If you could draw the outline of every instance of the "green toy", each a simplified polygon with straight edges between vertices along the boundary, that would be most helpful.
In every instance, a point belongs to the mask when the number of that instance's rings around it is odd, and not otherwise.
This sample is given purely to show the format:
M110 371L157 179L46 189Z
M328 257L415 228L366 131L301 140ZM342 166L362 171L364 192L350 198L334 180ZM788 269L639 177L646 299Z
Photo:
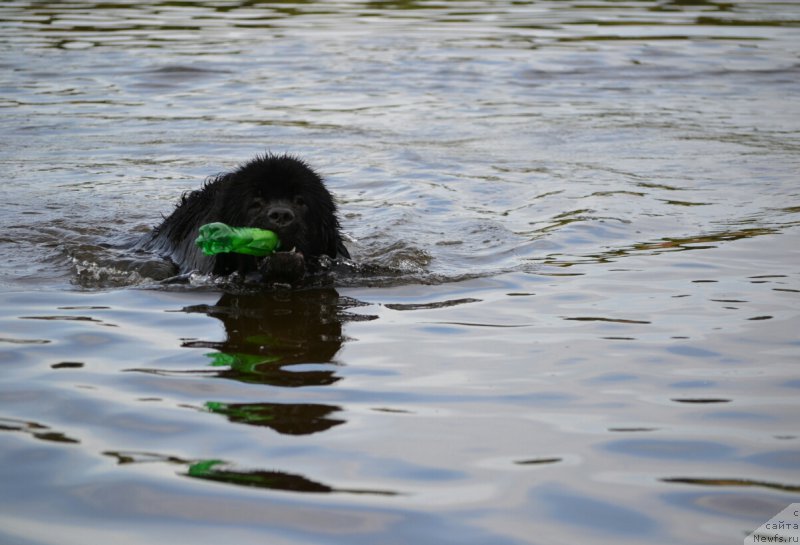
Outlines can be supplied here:
M274 253L280 245L279 237L272 231L263 229L246 227L231 227L223 223L217 222L202 225L199 230L199 235L196 242L204 254L210 256L222 253L235 253L259 256L264 256Z

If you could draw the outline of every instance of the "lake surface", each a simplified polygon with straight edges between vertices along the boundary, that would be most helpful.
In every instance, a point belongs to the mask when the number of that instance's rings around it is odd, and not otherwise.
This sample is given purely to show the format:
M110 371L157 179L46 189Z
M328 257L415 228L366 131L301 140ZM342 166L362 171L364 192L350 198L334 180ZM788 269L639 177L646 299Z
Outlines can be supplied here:
M396 544L737 543L800 495L800 3L718 0L494 2L11 2L0 3L0 537L2 544ZM236 292L209 280L165 288L124 249L171 211L180 194L266 150L298 154L323 174L338 201L353 260L325 288Z

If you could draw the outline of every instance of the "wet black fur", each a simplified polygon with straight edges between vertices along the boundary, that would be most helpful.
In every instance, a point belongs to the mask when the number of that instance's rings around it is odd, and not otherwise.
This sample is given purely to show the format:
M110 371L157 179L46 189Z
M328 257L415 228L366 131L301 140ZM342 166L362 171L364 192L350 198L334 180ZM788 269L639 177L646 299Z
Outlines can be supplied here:
M296 250L302 253L307 269L313 271L321 255L333 258L350 256L342 241L335 202L319 175L304 162L289 155L278 156L269 154L257 157L231 172L220 175L206 182L201 189L185 194L175 209L145 240L141 248L169 258L177 265L181 274L194 271L205 274L226 275L237 272L243 275L263 269L265 259L239 254L220 254L211 257L203 255L195 243L200 226L213 222L222 222L235 227L256 227L276 231L281 242L280 251ZM293 216L293 220L287 226L276 223L274 213L276 208Z

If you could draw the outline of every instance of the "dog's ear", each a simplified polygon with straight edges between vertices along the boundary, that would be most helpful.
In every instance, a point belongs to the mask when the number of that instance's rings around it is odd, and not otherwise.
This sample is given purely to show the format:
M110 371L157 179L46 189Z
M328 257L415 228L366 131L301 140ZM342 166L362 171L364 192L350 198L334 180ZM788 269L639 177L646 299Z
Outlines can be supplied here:
M335 257L335 248L336 242L334 239L336 236L335 226L331 222L331 217L328 213L318 216L317 231L315 238L315 242L319 245L315 250L315 253L322 255L327 255L331 257Z

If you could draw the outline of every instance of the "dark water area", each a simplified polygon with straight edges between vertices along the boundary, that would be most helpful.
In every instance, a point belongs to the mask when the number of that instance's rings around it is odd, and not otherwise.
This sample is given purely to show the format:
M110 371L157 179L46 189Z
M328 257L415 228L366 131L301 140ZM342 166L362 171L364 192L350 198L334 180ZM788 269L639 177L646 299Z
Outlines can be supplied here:
M2 2L0 8L0 544L171 543L389 544L738 543L800 496L800 8L797 2L681 1L443 2ZM327 284L298 290L233 290L207 277L174 287L158 283L164 262L131 254L127 248L172 209L182 193L264 151L298 154L323 175L337 199L352 261L337 269Z

